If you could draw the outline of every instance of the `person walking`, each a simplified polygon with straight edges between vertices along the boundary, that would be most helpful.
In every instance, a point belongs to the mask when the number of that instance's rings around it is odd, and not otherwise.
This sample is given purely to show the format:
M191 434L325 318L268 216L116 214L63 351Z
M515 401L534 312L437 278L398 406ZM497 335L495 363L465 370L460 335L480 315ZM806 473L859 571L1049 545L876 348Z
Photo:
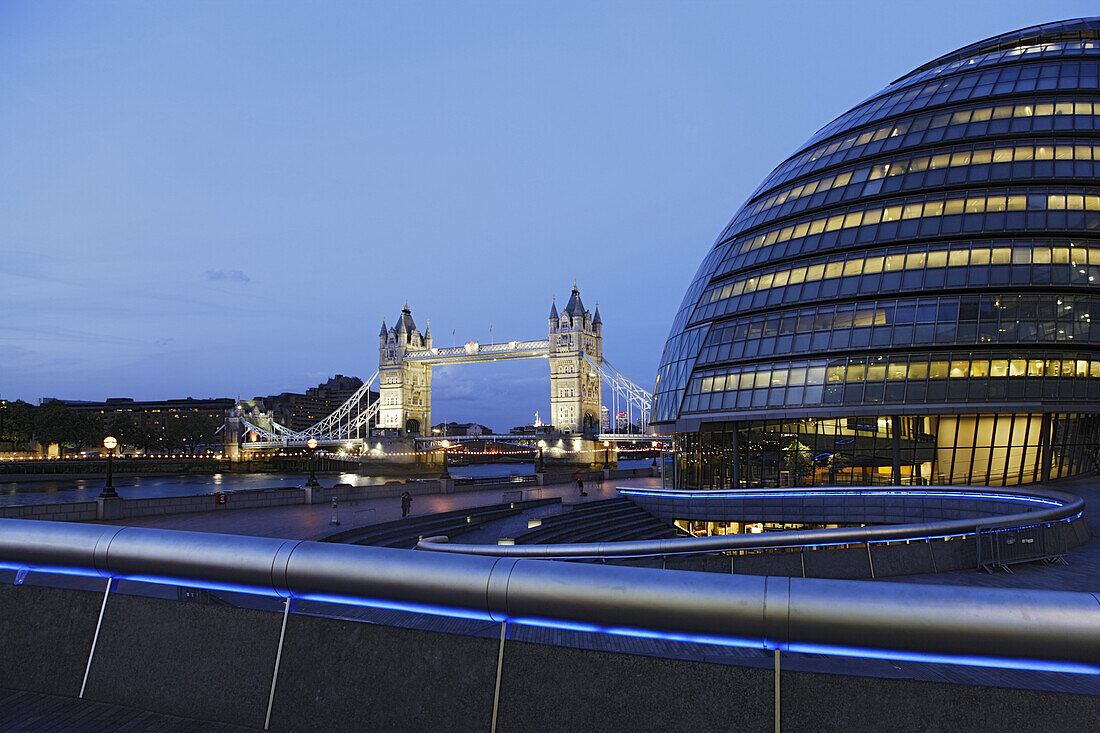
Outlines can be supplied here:
M402 518L406 517L410 514L412 499L411 495L408 491L404 491L401 495Z
M583 478L580 472L574 473L574 478L576 482L578 490L578 494L581 496L587 496L587 493L584 489Z

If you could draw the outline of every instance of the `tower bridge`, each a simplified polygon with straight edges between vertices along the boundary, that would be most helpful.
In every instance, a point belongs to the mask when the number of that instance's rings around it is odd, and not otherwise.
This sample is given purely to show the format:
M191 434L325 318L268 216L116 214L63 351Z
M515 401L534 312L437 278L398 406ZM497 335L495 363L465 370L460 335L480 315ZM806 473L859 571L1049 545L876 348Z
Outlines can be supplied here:
M601 438L615 438L620 416L625 416L626 426L637 425L647 434L653 396L620 373L603 358L603 325L598 306L592 312L585 308L575 283L568 301L560 313L553 302L548 318L548 338L536 340L513 340L485 345L476 341L445 348L434 345L429 322L421 333L406 302L394 326L388 327L384 319L378 336L379 368L339 409L306 430L294 431L261 414L242 414L230 419L230 427L251 431L258 440L248 443L252 448L301 445L311 438L323 445L358 443L369 437L372 421L376 433L403 437L430 436L433 367L507 360L547 359L550 373L551 423L554 432L595 435L601 429L601 409L607 396L611 430L600 434ZM377 378L379 398L371 402L371 386ZM638 438L636 433L620 437Z

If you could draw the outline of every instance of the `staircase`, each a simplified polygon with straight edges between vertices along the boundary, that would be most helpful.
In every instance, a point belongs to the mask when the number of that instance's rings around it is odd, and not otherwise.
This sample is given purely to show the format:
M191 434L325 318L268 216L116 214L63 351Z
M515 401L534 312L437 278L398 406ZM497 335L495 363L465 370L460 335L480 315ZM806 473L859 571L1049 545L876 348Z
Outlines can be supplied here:
M551 544L654 539L661 539L684 536L680 530L650 514L627 499L616 498L574 505L571 511L542 519L541 525L515 538L515 544Z

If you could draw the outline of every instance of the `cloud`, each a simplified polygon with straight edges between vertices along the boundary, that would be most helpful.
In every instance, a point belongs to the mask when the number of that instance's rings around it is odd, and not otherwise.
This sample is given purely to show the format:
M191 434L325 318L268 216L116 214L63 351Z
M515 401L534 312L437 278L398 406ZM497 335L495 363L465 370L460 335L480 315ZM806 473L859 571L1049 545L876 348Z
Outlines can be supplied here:
M59 281L57 277L47 272L47 268L52 258L37 252L32 252L0 249L0 273L37 280L52 281Z
M223 270L207 270L204 274L207 280L216 281L229 281L241 283L246 283L250 282L250 277L243 272L239 270L221 271Z

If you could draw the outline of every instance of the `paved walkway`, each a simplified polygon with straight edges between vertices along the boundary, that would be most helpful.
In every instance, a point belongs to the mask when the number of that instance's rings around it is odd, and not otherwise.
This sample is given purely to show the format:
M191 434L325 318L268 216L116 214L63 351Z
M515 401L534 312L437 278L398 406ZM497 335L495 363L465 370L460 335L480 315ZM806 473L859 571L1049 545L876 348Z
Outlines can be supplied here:
M293 539L317 540L337 532L401 518L400 497L384 497L343 502L338 505L337 514L340 523L338 527L331 524L332 510L329 503L140 517L114 521L100 521L96 523ZM462 509L503 503L505 493L512 495L522 487L524 499L560 497L567 503L581 503L617 497L616 484L655 487L660 486L658 478L632 478L604 481L602 486L586 482L587 497L579 497L575 485L566 483L540 487L528 484L511 488L507 484L447 494L415 495L412 506L412 516L421 516Z
M400 519L400 500L397 496L342 502L338 508L339 527L331 525L332 512L330 503L155 516L107 522L111 524L282 538L316 540L339 531ZM1094 536L1089 542L1072 550L1063 564L1030 563L1014 566L1012 573L1000 572L991 575L983 571L964 570L887 578L888 582L896 582L1092 592L1100 590L1100 476L1050 483L1050 488L1081 496L1086 502L1085 515ZM448 494L414 496L412 515L419 516L461 509L502 503L505 492L517 491L503 485ZM523 486L524 499L559 497L566 503L580 503L618 497L615 486L621 485L658 487L658 478L625 478L605 481L602 487L587 484L588 497L578 497L574 484L568 483L539 487ZM479 535L463 538L464 542L491 542L491 538ZM504 531L494 524L492 532Z
M117 731L162 731L174 733L236 733L257 730L228 724L204 721L145 711L136 708L40 693L0 689L0 729L6 733L39 733L43 731L79 731L83 733L113 733Z
M1050 490L1077 495L1086 501L1084 515L1093 537L1084 544L1072 549L1062 562L1051 564L1039 562L1024 563L1011 566L1011 572L990 573L976 569L891 577L885 580L897 582L1043 590L1059 590L1091 593L1100 590L1100 477L1093 476L1046 484Z

